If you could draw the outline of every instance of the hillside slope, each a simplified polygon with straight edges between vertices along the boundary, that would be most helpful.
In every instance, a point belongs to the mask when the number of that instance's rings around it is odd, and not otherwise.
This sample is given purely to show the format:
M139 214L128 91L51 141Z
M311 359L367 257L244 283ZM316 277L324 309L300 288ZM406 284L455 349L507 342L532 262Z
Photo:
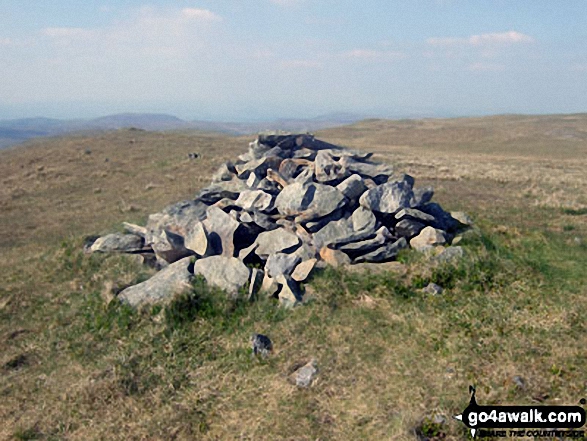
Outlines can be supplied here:
M180 299L169 308L138 313L108 302L120 288L148 277L151 273L130 256L83 255L83 236L118 230L122 221L144 222L147 215L161 210L167 204L190 197L208 182L217 165L246 151L249 138L195 132L165 133L129 130L28 141L24 146L0 151L0 371L0 439L88 440L195 439L315 440L336 439L460 440L468 436L465 427L450 418L468 405L468 385L476 384L479 404L576 404L585 394L585 316L587 312L587 196L585 115L410 121L369 121L316 133L325 140L368 151L415 177L418 185L434 185L435 199L448 210L463 210L472 215L481 230L462 241L467 259L453 266L435 266L417 253L405 253L398 271L363 275L331 270L316 275L306 289L311 302L290 312L281 311L271 299L236 303L196 282L191 296ZM300 391L288 381L289 373L312 357L318 361L319 375L310 389ZM251 332L267 333L274 341L275 353L265 361L251 358L248 342ZM431 281L446 288L441 296L425 295L420 289ZM200 159L187 159L190 152L200 153Z

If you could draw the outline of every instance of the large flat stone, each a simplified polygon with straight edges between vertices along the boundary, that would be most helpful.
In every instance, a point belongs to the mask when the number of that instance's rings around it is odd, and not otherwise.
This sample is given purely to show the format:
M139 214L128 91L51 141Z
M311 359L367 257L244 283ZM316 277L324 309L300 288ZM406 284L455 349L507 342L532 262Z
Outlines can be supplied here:
M293 252L300 245L301 241L296 235L281 228L260 233L256 241L257 246L255 252L260 258L267 258L269 255L280 252Z
M238 259L233 257L217 256L212 256L196 260L194 267L194 274L203 276L210 285L220 288L232 295L236 295L240 289L246 285L250 277L250 270Z
M110 252L120 252L129 253L138 252L144 249L144 238L134 234L113 233L99 238L91 245L90 250L93 252L101 252L105 253Z
M289 216L297 216L303 213L307 220L323 217L329 214L345 205L345 196L338 190L334 187L326 185L312 183L308 185L304 185L296 182L283 188L277 197L275 203L276 207L281 214Z
M169 265L144 282L127 288L120 293L118 297L121 301L134 307L138 307L149 304L162 303L169 302L177 295L191 290L191 284L192 274L189 270L191 263L191 258L187 257Z

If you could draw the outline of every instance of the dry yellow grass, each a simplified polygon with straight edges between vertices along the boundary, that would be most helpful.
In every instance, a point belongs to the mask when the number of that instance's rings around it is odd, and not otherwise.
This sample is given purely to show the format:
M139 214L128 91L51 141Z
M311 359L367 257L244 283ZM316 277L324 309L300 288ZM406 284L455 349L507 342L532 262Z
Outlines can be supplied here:
M208 182L216 165L245 151L248 139L196 133L152 133L123 130L111 133L33 141L24 146L0 152L0 264L3 282L0 289L0 439L96 440L101 439L188 439L297 440L414 439L421 420L440 414L449 417L466 406L468 384L478 384L480 402L573 404L585 395L585 313L587 309L587 284L581 269L587 260L585 206L587 117L576 115L556 117L503 117L457 120L371 121L318 133L324 140L371 151L417 177L417 184L433 184L438 192L435 199L448 209L462 209L475 215L497 249L475 253L476 265L452 276L435 272L417 260L408 260L408 275L362 277L338 273L321 275L313 283L314 302L285 315L267 300L211 319L201 318L170 330L161 315L125 316L125 312L106 308L101 297L105 284L130 282L146 274L136 261L124 256L83 256L80 251L82 235L109 232L123 221L140 222L169 203L188 198ZM286 380L293 365L317 356L320 372L315 386L300 392ZM246 345L251 331L270 333L277 353L266 362L251 361ZM417 293L417 283L440 276L449 288L444 296L432 299ZM451 420L442 428L444 439L464 439L465 430ZM523 375L528 387L519 391L512 382L513 375ZM188 160L188 152L200 152L201 159Z

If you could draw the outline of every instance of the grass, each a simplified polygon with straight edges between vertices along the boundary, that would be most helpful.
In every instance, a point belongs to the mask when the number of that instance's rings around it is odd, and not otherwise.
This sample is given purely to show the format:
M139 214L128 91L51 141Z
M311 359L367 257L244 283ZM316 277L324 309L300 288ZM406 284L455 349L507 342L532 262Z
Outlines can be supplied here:
M208 179L216 164L238 152L243 141L206 135L131 133L133 153L120 153L128 143L127 132L35 142L25 149L0 152L5 181L1 212L0 361L0 439L84 440L99 439L298 439L467 439L465 427L450 419L468 404L468 385L477 385L479 404L576 404L587 392L584 374L587 247L584 240L587 225L581 215L561 207L550 209L523 194L517 175L503 183L502 161L494 163L495 173L456 179L439 170L436 151L425 146L426 129L411 125L415 142L423 137L417 164L404 166L437 188L435 199L448 209L464 209L475 218L480 232L463 238L467 257L454 265L439 265L414 252L402 253L405 273L359 274L329 269L315 275L306 288L311 301L292 311L281 310L273 299L261 298L257 301L232 300L196 279L192 291L169 305L139 312L109 300L112 290L146 279L152 273L131 256L82 254L83 236L113 230L124 220L140 222L167 203L186 198ZM356 127L324 132L326 139L346 138L354 147L370 145L380 153L400 158L399 152L380 141L390 126L378 121L378 130ZM318 361L319 374L311 389L299 390L287 380L293 369L313 357ZM252 358L248 339L253 331L271 336L275 353L265 360ZM472 171L480 165L475 147L468 157L462 145L452 153ZM517 165L528 170L545 160L539 147L534 157L528 147ZM579 208L584 194L568 185L562 199ZM432 281L446 288L441 296L429 296L420 290ZM47 171L58 170L41 185L35 173L41 161ZM189 151L208 152L199 163L182 159ZM116 201L138 206L137 212L124 211ZM560 162L550 156L552 170L567 160L566 152ZM523 389L512 380L517 374L525 380ZM32 179L24 178L34 158ZM549 176L537 186L550 186ZM109 163L94 158L108 155ZM145 189L151 181L162 185ZM82 152L91 146L91 156ZM470 133L463 129L453 136Z

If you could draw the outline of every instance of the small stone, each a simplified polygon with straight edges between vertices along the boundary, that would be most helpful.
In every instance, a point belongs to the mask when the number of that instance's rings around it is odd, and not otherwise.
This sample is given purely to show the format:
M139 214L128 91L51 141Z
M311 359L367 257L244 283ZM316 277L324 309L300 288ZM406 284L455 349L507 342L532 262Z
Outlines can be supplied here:
M269 354L269 353L273 351L273 345L269 337L265 336L265 335L253 333L251 337L251 344L252 352L254 356L261 356L265 359Z
M434 283L429 283L426 287L422 289L422 292L432 295L439 295L443 292L443 288L440 286Z
M317 360L313 359L307 363L303 366L296 370L292 375L292 379L296 386L300 388L306 388L310 387L318 373L318 369Z
M525 389L526 387L526 381L520 376L516 375L514 376L513 376L512 380L516 387L520 389Z

